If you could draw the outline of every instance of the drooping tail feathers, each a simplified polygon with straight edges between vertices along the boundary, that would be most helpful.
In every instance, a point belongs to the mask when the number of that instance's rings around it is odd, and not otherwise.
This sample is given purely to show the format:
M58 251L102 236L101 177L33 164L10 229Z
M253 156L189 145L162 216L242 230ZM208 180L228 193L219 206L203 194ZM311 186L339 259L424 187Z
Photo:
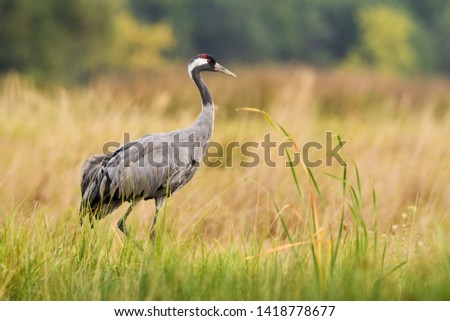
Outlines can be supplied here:
M105 188L109 188L110 180L108 173L102 165L107 156L103 155L95 155L86 160L82 165L80 171L80 180L82 199L80 206L80 223L82 224L83 217L88 214L91 221L93 217L97 218L102 218L114 209L113 204L110 204L110 197L109 193L105 191Z
M83 196L93 181L96 175L100 168L105 157L104 155L94 155L85 161L82 165L80 171L80 177L81 191Z

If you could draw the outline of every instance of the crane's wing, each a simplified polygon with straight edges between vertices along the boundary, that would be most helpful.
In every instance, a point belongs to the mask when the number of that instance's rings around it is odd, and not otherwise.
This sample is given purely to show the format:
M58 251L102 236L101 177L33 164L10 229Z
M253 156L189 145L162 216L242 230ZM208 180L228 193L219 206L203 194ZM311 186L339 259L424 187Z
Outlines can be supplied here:
M173 137L168 134L149 135L124 145L109 155L91 157L82 166L81 188L83 197L82 204L94 209L103 208L97 216L103 217L125 201L156 198L172 193L187 183L193 176L199 165L199 158L182 151L176 155L169 145Z
M182 149L176 151L169 145L173 140L172 132L166 134L152 135L146 136L126 145L112 157L107 163L111 178L112 178L110 190L111 191L127 200L134 198L141 198L148 199L163 196L167 193L172 193L184 185L191 179L199 165L199 163L194 154L190 155L187 151Z
M139 158L144 158L146 154L153 153L153 149L143 149L141 144L137 141L133 141L122 146L112 153L107 155L99 155L93 156L84 162L81 168L81 184L82 200L81 209L88 207L90 211L97 211L101 208L101 213L97 215L101 217L118 207L122 202L131 200L133 198L139 197L143 190L149 188L143 185L142 169L138 168L144 162Z

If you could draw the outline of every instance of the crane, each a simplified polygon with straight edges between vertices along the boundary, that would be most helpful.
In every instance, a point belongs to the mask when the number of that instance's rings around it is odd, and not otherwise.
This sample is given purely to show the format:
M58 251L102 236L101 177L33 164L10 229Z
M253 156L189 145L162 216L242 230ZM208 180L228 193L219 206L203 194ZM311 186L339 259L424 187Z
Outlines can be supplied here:
M82 199L80 206L80 222L82 226L84 216L88 215L92 226L93 219L101 219L108 215L125 202L129 202L129 207L118 222L118 227L126 236L130 235L125 223L137 201L155 199L155 212L149 236L154 239L157 217L167 198L185 185L192 179L200 164L212 135L214 123L214 105L211 93L202 79L200 74L204 71L220 72L235 77L237 76L218 63L212 55L203 53L192 58L188 65L188 73L200 92L202 103L202 111L192 126L171 132L146 135L136 140L127 143L108 155L95 155L87 159L82 165L80 170Z

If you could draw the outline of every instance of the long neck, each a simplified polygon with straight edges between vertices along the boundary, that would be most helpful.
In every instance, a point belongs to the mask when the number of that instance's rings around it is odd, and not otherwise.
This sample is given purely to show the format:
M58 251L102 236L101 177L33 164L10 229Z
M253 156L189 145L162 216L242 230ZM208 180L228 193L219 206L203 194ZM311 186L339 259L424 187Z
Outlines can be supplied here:
M192 78L194 82L198 88L202 99L202 105L204 106L209 105L213 105L213 102L212 97L206 85L202 79L198 70L194 69L192 73Z
M192 73L192 78L194 82L198 88L202 99L202 110L199 116L194 125L196 129L198 129L199 133L205 141L209 141L212 134L214 122L214 105L212 97L206 85L202 79L199 71L194 69Z

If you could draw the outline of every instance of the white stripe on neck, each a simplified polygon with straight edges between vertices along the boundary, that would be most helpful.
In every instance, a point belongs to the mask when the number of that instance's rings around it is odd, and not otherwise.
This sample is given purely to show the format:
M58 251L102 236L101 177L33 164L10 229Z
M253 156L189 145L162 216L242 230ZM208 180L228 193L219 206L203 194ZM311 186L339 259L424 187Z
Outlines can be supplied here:
M196 58L195 60L191 62L188 66L188 71L189 75L191 78L192 80L192 73L193 69L199 66L206 64L208 64L208 60L204 58Z

